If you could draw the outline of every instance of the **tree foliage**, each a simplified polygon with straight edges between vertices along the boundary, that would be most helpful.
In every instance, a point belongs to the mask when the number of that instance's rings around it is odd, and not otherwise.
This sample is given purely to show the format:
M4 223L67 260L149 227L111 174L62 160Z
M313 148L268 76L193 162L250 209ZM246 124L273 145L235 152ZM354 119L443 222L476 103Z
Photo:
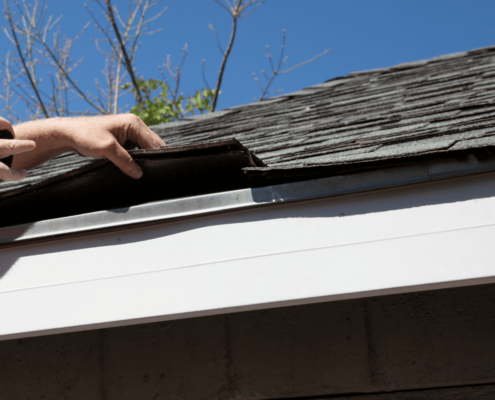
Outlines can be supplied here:
M182 119L186 115L193 115L197 113L203 114L212 110L212 102L214 95L214 91L207 89L196 91L194 95L190 96L179 95L176 99L169 98L169 86L163 81L154 79L142 80L138 79L137 84L143 98L141 103L132 106L131 112L140 117L147 125L152 125ZM129 89L132 85L128 83L122 86L122 89ZM131 87L131 91L136 90Z
M72 48L89 26L89 21L74 39L64 36L59 24L61 17L55 18L50 15L49 0L4 0L4 14L7 24L3 29L14 47L4 55L0 71L3 75L3 91L0 95L1 114L6 115L13 123L27 119L14 113L15 104L24 103L28 119L47 118L58 116L109 114L132 112L139 116L149 125L176 120L194 114L215 111L229 57L238 34L238 19L251 15L263 4L265 0L212 0L231 15L232 28L227 47L223 49L220 38L214 27L210 24L222 56L214 89L210 88L205 76L205 62L203 58L202 73L205 87L188 94L180 92L182 66L186 60L188 52L186 43L183 49L181 62L173 68L170 55L159 69L160 77L143 77L135 67L140 37L158 33L160 29L151 29L152 24L156 25L167 8L159 7L162 0L91 0L85 7L100 36L92 38L101 58L92 60L92 64L99 62L104 66L102 79L95 78L95 88L91 90L82 87L73 76L75 70L83 63L82 59L76 60L71 57ZM260 86L261 94L258 100L279 90L269 91L275 78L313 61L326 54L327 50L309 60L282 71L288 57L283 57L285 46L285 34L284 30L280 61L274 65L267 45L267 55L272 71L270 75L261 70L267 82L263 85L254 73L255 82ZM134 105L122 105L121 96L130 92L134 96ZM73 106L74 99L78 99L79 109ZM82 109L79 104L86 104Z

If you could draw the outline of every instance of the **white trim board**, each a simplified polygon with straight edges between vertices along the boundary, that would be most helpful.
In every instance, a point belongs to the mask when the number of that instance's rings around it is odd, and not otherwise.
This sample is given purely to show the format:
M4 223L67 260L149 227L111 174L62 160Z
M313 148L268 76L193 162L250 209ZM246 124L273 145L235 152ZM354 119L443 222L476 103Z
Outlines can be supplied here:
M338 197L229 212L156 225L0 250L0 339L6 339L97 328L298 304L495 282L495 247L491 244L495 233L494 173L465 178Z

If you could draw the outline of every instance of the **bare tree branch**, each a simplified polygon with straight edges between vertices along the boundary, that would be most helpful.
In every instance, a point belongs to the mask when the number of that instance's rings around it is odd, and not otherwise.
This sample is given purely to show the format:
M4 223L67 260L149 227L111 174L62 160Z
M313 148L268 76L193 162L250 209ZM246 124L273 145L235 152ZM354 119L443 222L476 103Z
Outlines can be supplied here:
M13 76L12 71L12 62L13 60L10 54L10 51L8 51L5 57L5 63L3 63L5 67L4 75L5 77L3 87L4 93L1 97L5 103L5 107L9 121L13 121L12 108L19 100L19 98L12 104L11 100L13 91L15 95L15 91L12 90L11 85L14 79L17 78L17 75Z
M270 92L268 91L275 78L284 74L288 73L309 63L313 62L329 52L331 49L327 49L318 55L306 61L300 63L292 67L285 70L281 71L282 68L286 63L288 59L287 55L284 59L286 32L284 28L282 35L282 41L280 54L277 66L274 65L272 59L269 46L266 46L267 55L266 56L269 61L270 67L272 72L271 76L268 76L264 70L261 70L262 75L264 76L267 81L264 87L262 86L260 81L255 73L253 73L253 77L258 86L260 87L261 93L259 101L263 100L265 96L269 93L280 92L280 90Z
M99 52L103 54L107 59L107 64L109 58L111 59L116 55L118 56L118 60L116 63L116 70L114 79L109 81L109 102L114 102L110 112L116 115L119 111L118 106L118 100L120 96L120 84L124 76L121 75L122 58L122 54L115 45L114 42L108 33L103 27L90 8L85 4L87 11L95 23L96 28L105 36L105 40L98 39L94 39L95 44ZM100 41L106 42L111 47L111 51L107 52L100 48ZM106 16L105 7L98 0L97 2ZM110 74L111 64L106 69L106 73Z
M85 6L86 8L91 17L95 23L96 27L106 38L107 43L111 46L113 51L118 54L118 50L109 34L108 34L107 30L103 28L98 20L90 8L86 5ZM103 6L98 2L98 3L103 9ZM96 42L100 41L97 38Z
M229 42L225 51L223 52L219 43L218 36L210 23L210 27L217 37L217 42L222 52L223 56L218 75L212 103L212 111L216 110L217 103L227 62L233 47L236 35L238 19L249 15L265 2L262 0L224 0L224 4L221 0L213 0L230 14L232 18L232 28ZM249 8L249 12L245 12L248 10Z
M11 15L8 0L5 0L4 2L6 14L10 27L13 39L24 69L25 70L32 88L37 98L39 105L43 112L44 118L49 118L46 108L42 99L40 95L35 81L28 68L23 54L21 50L19 42L17 37L15 24Z
M218 0L214 0L214 1L227 11L230 14L232 14L233 9L231 7L229 8L225 6L222 2ZM228 3L228 1L227 2L229 5L230 7L230 3Z
M214 33L216 39L217 45L221 54L222 54L224 57L225 53L220 43L220 40L218 34L213 26L210 21L209 25L209 29Z
M122 39L120 32L116 24L113 11L111 4L111 0L105 0L107 7L108 17L120 46L120 49L122 52L124 60L124 64L130 77L132 83L135 91L136 102L139 104L142 104L142 97L132 65L132 63L127 53L127 50L125 44Z
M212 105L212 111L215 112L221 86L226 65L234 43L237 27L237 17L233 17L232 25L232 29L230 39L221 64L218 76L213 100Z
M144 19L148 9L155 5L159 3L159 1L151 4L149 0L147 0L145 5L141 14L140 20L137 27L136 26L136 31L134 35L134 40L131 47L131 61L133 61L138 38L142 35L141 30L143 26L148 24L156 19L162 15L167 9L167 7L165 7L154 16L147 20ZM160 29L157 30L148 34L152 34L159 31Z
M103 35L105 39L93 39L99 52L103 54L108 60L113 59L110 64L114 65L115 72L112 72L112 81L108 81L108 67L104 71L109 87L106 96L111 96L113 104L113 113L118 113L118 98L127 91L121 89L125 76L129 74L136 103L140 104L136 93L139 93L142 101L144 95L143 88L139 87L137 92L135 84L140 85L137 73L133 66L136 52L138 48L138 40L140 36L153 34L160 30L148 31L148 24L158 18L166 11L165 7L147 19L146 16L150 9L158 4L163 0L130 0L126 19L121 17L121 14L115 5L112 6L110 0L91 0L98 4L101 9L104 16L108 23L108 27L104 27L89 7L86 7L97 28ZM105 50L100 45L106 42L110 48L109 52ZM127 54L127 62L125 58L126 53ZM118 24L122 28L117 28Z
M205 85L209 91L211 91L210 87L205 76L205 66L206 60L204 59L202 59L202 78Z
M122 60L121 54L119 54L117 64L117 68L115 78L114 90L113 107L113 114L118 114L118 103L120 86L121 74L121 64L122 66L121 58Z
M240 14L240 18L243 18L248 16L255 12L263 3L264 5L264 0L263 1L259 1L253 0L253 1L246 3L245 4L245 9L253 5L255 5L255 7L248 12L241 15Z
M306 61L300 63L290 68L285 70L278 73L278 75L282 75L292 71L296 69L312 62L318 59L329 52L330 50L331 49L327 49L323 51L323 52L316 56Z
M101 113L105 113L105 111L98 106L88 98L75 82L73 81L64 67L45 41L43 41L41 37L37 31L38 39L57 66L61 72L70 83L73 88L80 96L83 99L90 105Z
M167 79L163 73L162 67L159 67L163 80L168 88L167 90L172 100L172 102L176 102L179 91L182 67L188 55L188 45L186 42L182 50L182 56L181 61L177 67L175 67L175 73L172 67L172 62L170 56L171 55L167 55L167 62L163 66L165 67L175 83L173 90L170 86Z
M25 92L23 86L23 78L28 78L28 85L35 94L37 99L36 104L47 118L53 115L65 115L68 111L70 101L69 96L69 91L76 93L76 94L101 113L103 110L96 104L81 90L76 82L70 77L70 73L81 64L82 58L74 62L70 57L70 51L75 43L90 24L86 24L73 40L62 36L58 24L61 18L46 17L48 0L35 0L33 5L28 4L27 0L17 1L13 0L12 4L17 7L20 14L19 23L14 22L10 9L6 18L10 20L13 31L8 37L12 40L20 52L21 64L20 68L23 72L15 83L17 89L24 93L23 101L31 111L33 106L33 97ZM48 71L51 92L49 96L41 90L39 85L41 81L36 79L35 70L40 63L56 70L53 75ZM48 45L48 33L57 26L57 29L53 36L53 46ZM8 8L7 0L4 0L7 7Z
M143 26L144 19L149 6L150 0L146 0L146 2L143 8L138 24L136 28L136 32L134 38L133 44L131 46L131 50L130 59L132 63L134 59L134 54L136 47L137 41L141 32L141 30ZM129 29L132 25L132 21L134 21L136 14L141 6L142 2L138 0L138 5L135 12L132 16L133 17L128 17L128 21L127 25L129 26Z

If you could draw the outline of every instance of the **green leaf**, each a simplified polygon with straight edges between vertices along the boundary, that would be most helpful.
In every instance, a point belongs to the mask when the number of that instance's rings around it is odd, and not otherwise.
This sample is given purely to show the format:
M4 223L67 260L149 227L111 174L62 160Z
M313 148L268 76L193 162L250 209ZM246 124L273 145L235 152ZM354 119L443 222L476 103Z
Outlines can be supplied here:
M151 125L180 119L187 115L192 115L211 111L211 103L214 96L214 90L204 89L197 91L191 96L180 95L174 100L169 97L168 88L167 84L163 81L152 79L145 80L138 79L137 84L144 100L141 104L137 104L131 107L131 112L140 117L147 125ZM121 86L122 89L130 89L134 94L135 90L129 82Z

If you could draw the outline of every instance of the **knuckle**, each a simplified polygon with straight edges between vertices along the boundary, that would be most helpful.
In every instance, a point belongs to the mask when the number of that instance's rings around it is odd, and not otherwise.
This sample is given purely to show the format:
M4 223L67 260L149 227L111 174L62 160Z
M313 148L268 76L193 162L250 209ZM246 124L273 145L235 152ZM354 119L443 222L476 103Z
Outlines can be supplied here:
M132 125L139 123L141 120L139 117L134 114L130 113L123 115L123 119L127 124Z
M116 151L117 147L117 143L116 140L103 140L105 141L101 141L99 144L103 150L109 151L112 152Z
M130 118L131 116L131 121L138 123L142 122L141 118L138 116L134 114L129 114Z
M121 150L123 151L119 151L119 159L127 164L132 164L135 162L134 160L127 150L123 149Z
M9 141L11 140L7 141L6 146L7 149L12 152L14 151L16 147L16 143L13 141Z
M134 160L128 155L123 157L122 158L122 162L125 167L133 167L134 165Z

